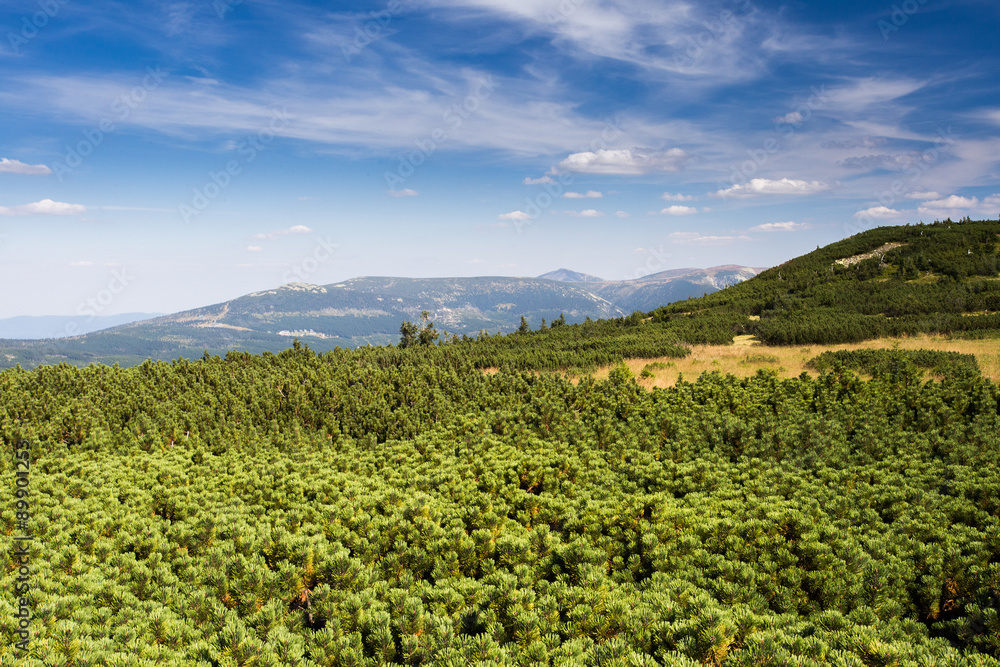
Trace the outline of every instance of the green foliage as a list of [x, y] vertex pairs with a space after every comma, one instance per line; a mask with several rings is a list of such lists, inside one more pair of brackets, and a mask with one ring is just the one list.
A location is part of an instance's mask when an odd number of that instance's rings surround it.
[[[667, 390], [643, 390], [622, 364], [603, 383], [507, 369], [478, 373], [462, 343], [315, 353], [303, 345], [274, 356], [239, 353], [128, 368], [54, 366], [0, 373], [0, 436], [8, 446], [23, 438], [33, 443], [31, 534], [35, 615], [31, 664], [378, 665], [605, 665], [900, 664], [997, 665], [1000, 580], [1000, 388], [971, 372], [922, 383], [914, 363], [941, 368], [938, 357], [917, 354], [897, 371], [863, 382], [842, 365], [817, 379], [780, 380], [764, 371], [749, 380], [710, 374]], [[10, 599], [0, 596], [0, 662], [14, 658]], [[573, 324], [526, 337], [572, 341]], [[0, 585], [10, 592], [16, 573], [8, 554]], [[0, 534], [15, 534], [15, 514], [0, 512]], [[13, 487], [10, 455], [0, 462], [0, 483]]]
[[937, 375], [956, 375], [968, 372], [977, 375], [981, 372], [978, 363], [974, 355], [934, 350], [909, 350], [861, 349], [824, 352], [806, 363], [807, 367], [821, 371], [826, 371], [846, 368], [874, 375], [912, 373], [911, 367], [928, 370]]

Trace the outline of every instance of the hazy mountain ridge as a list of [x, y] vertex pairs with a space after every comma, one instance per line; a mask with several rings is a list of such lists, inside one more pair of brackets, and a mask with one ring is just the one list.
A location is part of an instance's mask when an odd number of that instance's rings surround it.
[[561, 268], [554, 271], [550, 271], [537, 277], [540, 279], [570, 282], [604, 282], [604, 279], [591, 275], [570, 270], [565, 268]]
[[206, 349], [214, 354], [235, 348], [256, 353], [282, 350], [297, 336], [319, 351], [341, 347], [395, 343], [403, 320], [417, 321], [425, 309], [440, 332], [475, 335], [484, 330], [491, 333], [513, 331], [524, 315], [532, 329], [563, 315], [568, 323], [625, 316], [637, 310], [646, 311], [672, 302], [716, 291], [719, 287], [756, 275], [757, 269], [730, 266], [707, 269], [679, 269], [627, 281], [607, 281], [562, 268], [538, 278], [497, 276], [446, 278], [359, 277], [326, 285], [292, 283], [211, 305], [117, 326], [84, 336], [48, 341], [5, 341], [0, 346], [0, 368], [20, 363], [26, 366], [63, 361], [133, 364], [148, 358], [169, 359], [200, 356]]
[[66, 337], [94, 332], [133, 322], [152, 318], [162, 315], [162, 313], [124, 313], [119, 315], [101, 316], [82, 315], [78, 316], [20, 316], [0, 319], [0, 339], [38, 339]]

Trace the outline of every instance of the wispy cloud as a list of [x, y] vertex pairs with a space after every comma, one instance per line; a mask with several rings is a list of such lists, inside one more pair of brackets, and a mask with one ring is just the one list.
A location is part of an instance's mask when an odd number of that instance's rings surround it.
[[562, 197], [570, 199], [598, 198], [602, 198], [603, 194], [600, 192], [591, 190], [585, 193], [571, 192], [567, 192], [562, 195]]
[[131, 211], [154, 212], [176, 213], [176, 209], [170, 209], [150, 207], [124, 206], [100, 206], [98, 207], [93, 207], [96, 209], [110, 211]]
[[706, 235], [696, 232], [674, 232], [668, 237], [672, 243], [679, 245], [692, 245], [696, 246], [715, 245], [728, 245], [736, 242], [752, 240], [747, 235]]
[[786, 222], [779, 222], [762, 224], [750, 228], [749, 231], [764, 232], [768, 233], [773, 232], [791, 232], [807, 230], [812, 227], [805, 223], [800, 223], [792, 221]]
[[414, 197], [419, 195], [418, 191], [408, 188], [400, 190], [388, 190], [387, 192], [390, 196], [395, 198]]
[[65, 216], [77, 216], [86, 214], [87, 210], [84, 205], [59, 202], [54, 201], [50, 199], [44, 199], [37, 202], [10, 207], [0, 206], [0, 216], [23, 216], [42, 215]]
[[550, 176], [544, 176], [537, 178], [525, 177], [522, 182], [522, 184], [527, 185], [554, 184], [555, 180]]
[[674, 194], [665, 192], [659, 197], [662, 199], [668, 201], [675, 201], [680, 202], [689, 201], [693, 200], [693, 196], [681, 194]]
[[10, 173], [26, 175], [47, 175], [52, 173], [51, 169], [45, 165], [32, 165], [21, 162], [17, 160], [5, 158], [0, 158], [0, 173]]
[[306, 234], [312, 233], [314, 230], [305, 225], [295, 225], [285, 229], [270, 231], [272, 232], [254, 234], [252, 238], [266, 240], [274, 240], [282, 236]]
[[593, 218], [602, 217], [605, 215], [604, 213], [594, 209], [587, 209], [580, 211], [564, 211], [564, 214], [569, 215], [575, 217], [584, 217]]

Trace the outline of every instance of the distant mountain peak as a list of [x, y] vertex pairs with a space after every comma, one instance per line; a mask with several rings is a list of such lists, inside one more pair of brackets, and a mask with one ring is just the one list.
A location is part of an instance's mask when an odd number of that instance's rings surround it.
[[562, 268], [538, 276], [539, 279], [543, 279], [567, 282], [605, 282], [603, 278], [598, 277], [570, 270]]

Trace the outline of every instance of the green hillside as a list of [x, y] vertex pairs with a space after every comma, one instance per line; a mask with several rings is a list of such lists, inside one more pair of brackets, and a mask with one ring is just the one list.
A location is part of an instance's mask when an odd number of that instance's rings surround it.
[[[552, 369], [593, 367], [629, 357], [684, 355], [683, 340], [730, 340], [734, 332], [848, 335], [830, 323], [847, 315], [887, 322], [944, 322], [955, 335], [992, 335], [990, 329], [955, 325], [994, 316], [962, 314], [989, 310], [1000, 222], [875, 230], [800, 258], [736, 287], [647, 314], [433, 344], [315, 351], [299, 344], [278, 354], [238, 353], [124, 367], [60, 365], [0, 372], [0, 482], [12, 495], [0, 518], [5, 558], [0, 579], [0, 665], [375, 666], [379, 665], [804, 666], [1000, 666], [1000, 386], [982, 377], [973, 357], [929, 351], [851, 351], [816, 356], [820, 376], [782, 379], [763, 371], [750, 379], [711, 373], [667, 389], [644, 390], [621, 364], [604, 381], [574, 380]], [[902, 240], [909, 244], [838, 269], [831, 264]], [[928, 306], [945, 294], [954, 300], [935, 311]]]
[[878, 228], [830, 245], [766, 271], [753, 279], [700, 299], [670, 305], [653, 313], [655, 322], [675, 322], [679, 317], [734, 316], [760, 318], [748, 321], [741, 329], [768, 344], [797, 344], [851, 342], [873, 338], [921, 333], [946, 333], [969, 336], [990, 335], [1000, 328], [1000, 221], [954, 223], [950, 221], [924, 225]]

